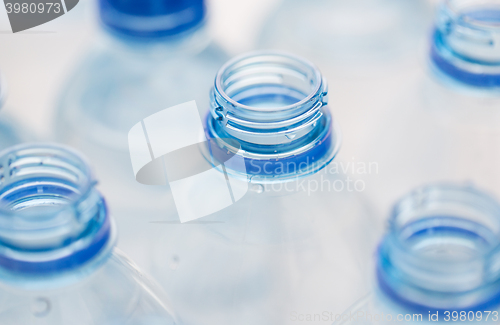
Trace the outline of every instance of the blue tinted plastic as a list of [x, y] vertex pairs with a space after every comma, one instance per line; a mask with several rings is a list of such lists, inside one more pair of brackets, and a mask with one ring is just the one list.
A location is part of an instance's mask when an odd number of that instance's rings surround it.
[[112, 31], [125, 36], [130, 36], [148, 39], [155, 39], [178, 34], [191, 29], [199, 24], [204, 20], [205, 14], [204, 0], [99, 0], [100, 17], [103, 23]]
[[[0, 267], [11, 272], [33, 274], [44, 274], [65, 271], [82, 265], [99, 254], [110, 241], [110, 223], [103, 198], [93, 188], [93, 183], [86, 163], [75, 153], [65, 148], [48, 145], [19, 145], [0, 152], [1, 179], [0, 190]], [[29, 235], [27, 242], [22, 241]]]
[[479, 2], [474, 2], [463, 0], [447, 0], [442, 3], [439, 12], [431, 50], [431, 59], [437, 69], [446, 75], [458, 81], [471, 86], [490, 88], [500, 87], [500, 45], [497, 40], [500, 33], [500, 2], [492, 0]]
[[232, 59], [218, 71], [212, 93], [211, 109], [206, 121], [208, 138], [232, 138], [238, 140], [244, 153], [247, 174], [270, 178], [283, 177], [292, 177], [317, 171], [327, 165], [337, 153], [340, 145], [340, 132], [327, 108], [328, 89], [325, 81], [316, 67], [306, 60], [289, 54], [278, 52], [256, 52]]
[[500, 205], [489, 196], [472, 188], [449, 185], [438, 185], [420, 188], [403, 199], [395, 206], [390, 223], [390, 230], [379, 247], [377, 275], [379, 287], [388, 296], [405, 308], [426, 313], [439, 311], [442, 315], [445, 311], [464, 310], [470, 311], [489, 310], [500, 303], [500, 275], [498, 271], [498, 262], [500, 258]]
[[48, 144], [25, 144], [6, 149], [0, 153], [0, 321], [1, 325], [35, 324], [72, 324], [76, 325], [99, 324], [141, 324], [142, 320], [156, 320], [167, 325], [174, 325], [176, 321], [162, 293], [129, 260], [114, 249], [116, 235], [102, 198], [95, 188], [95, 182], [85, 161], [75, 152], [65, 147]]

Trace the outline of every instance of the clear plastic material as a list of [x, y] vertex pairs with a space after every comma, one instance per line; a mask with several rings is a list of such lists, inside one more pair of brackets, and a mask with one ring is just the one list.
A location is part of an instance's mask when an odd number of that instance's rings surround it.
[[115, 228], [108, 214], [104, 200], [94, 187], [95, 183], [86, 164], [78, 154], [64, 147], [38, 144], [28, 144], [9, 148], [0, 153], [0, 242], [0, 323], [4, 325], [25, 324], [135, 324], [144, 318], [162, 319], [162, 324], [175, 324], [176, 320], [161, 291], [125, 257], [113, 248], [115, 241]]
[[151, 38], [166, 37], [178, 34], [196, 27], [202, 23], [205, 17], [205, 11], [204, 0], [179, 0], [175, 1], [167, 0], [100, 0], [99, 3], [101, 20], [108, 29], [113, 32], [123, 36], [130, 36], [144, 38]]
[[488, 195], [470, 187], [444, 184], [419, 188], [398, 202], [393, 211], [388, 232], [381, 243], [377, 255], [377, 287], [374, 293], [353, 306], [346, 313], [335, 315], [338, 324], [385, 324], [400, 323], [419, 324], [456, 322], [482, 324], [498, 324], [500, 308], [499, 264], [500, 240], [500, 204]]
[[222, 50], [210, 40], [205, 29], [199, 25], [195, 28], [170, 37], [146, 38], [129, 36], [120, 38], [103, 34], [70, 78], [62, 91], [58, 106], [57, 126], [58, 138], [84, 152], [95, 165], [101, 191], [105, 193], [111, 210], [117, 217], [118, 226], [122, 235], [118, 245], [140, 265], [144, 259], [142, 244], [155, 228], [149, 221], [163, 220], [170, 204], [168, 187], [157, 187], [145, 186], [136, 182], [130, 160], [128, 145], [128, 131], [138, 122], [156, 112], [195, 99], [201, 112], [208, 112], [208, 94], [213, 81], [213, 76], [227, 58]]
[[[328, 308], [340, 312], [346, 305], [347, 297], [362, 296], [367, 288], [364, 272], [370, 263], [369, 255], [377, 230], [361, 187], [349, 174], [343, 173], [334, 158], [339, 149], [340, 137], [338, 126], [327, 110], [327, 86], [317, 68], [304, 59], [280, 52], [256, 52], [237, 57], [222, 67], [216, 77], [210, 113], [206, 120], [206, 136], [215, 143], [210, 152], [232, 153], [244, 160], [243, 164], [225, 164], [223, 171], [232, 189], [240, 181], [249, 192], [228, 207], [191, 223], [158, 225], [165, 233], [161, 241], [155, 243], [152, 273], [175, 299], [174, 306], [186, 324], [289, 324], [294, 312]], [[195, 191], [188, 188], [186, 194]]]

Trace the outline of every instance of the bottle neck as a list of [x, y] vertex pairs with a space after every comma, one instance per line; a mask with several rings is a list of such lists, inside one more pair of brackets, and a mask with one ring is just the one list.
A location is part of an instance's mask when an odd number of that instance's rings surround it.
[[469, 0], [444, 0], [440, 6], [433, 36], [431, 51], [431, 60], [438, 74], [466, 85], [488, 89], [500, 89], [500, 2], [496, 0], [473, 1]]
[[478, 310], [500, 304], [500, 206], [494, 199], [472, 188], [449, 185], [438, 185], [420, 188], [403, 199], [395, 206], [390, 222], [390, 229], [379, 247], [377, 272], [379, 286], [382, 291], [399, 304], [412, 309], [428, 310]]
[[234, 147], [227, 144], [223, 139], [231, 139], [238, 142], [238, 154], [245, 158], [245, 170], [232, 170], [263, 180], [285, 179], [313, 173], [328, 164], [337, 152], [340, 142], [339, 130], [326, 106], [328, 91], [326, 83], [317, 68], [307, 61], [288, 54], [277, 52], [257, 52], [235, 58], [227, 63], [218, 72], [211, 98], [211, 109], [206, 121], [207, 138], [219, 140], [221, 150], [234, 151]]
[[94, 187], [95, 183], [87, 165], [79, 155], [67, 148], [53, 145], [28, 144], [8, 148], [0, 154], [0, 270], [9, 274], [18, 275], [41, 276], [63, 272], [80, 267], [93, 259], [111, 244], [111, 226], [104, 200]]
[[100, 18], [103, 24], [113, 33], [121, 36], [146, 41], [154, 41], [164, 38], [174, 37], [196, 28], [204, 21], [206, 12], [205, 4], [203, 0], [179, 0], [175, 1], [161, 0], [98, 0]]

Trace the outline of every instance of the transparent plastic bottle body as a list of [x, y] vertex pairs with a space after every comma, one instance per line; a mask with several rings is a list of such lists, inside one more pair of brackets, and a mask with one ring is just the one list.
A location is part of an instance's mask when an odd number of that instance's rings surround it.
[[336, 324], [389, 324], [398, 323], [421, 324], [457, 322], [479, 324], [497, 324], [499, 320], [500, 305], [499, 301], [500, 289], [498, 282], [498, 250], [500, 242], [500, 220], [498, 216], [500, 205], [492, 197], [469, 186], [461, 186], [450, 184], [438, 184], [419, 188], [399, 201], [394, 208], [390, 221], [389, 231], [383, 239], [377, 252], [376, 285], [373, 293], [356, 303], [343, 314], [331, 315]]
[[103, 257], [106, 261], [99, 261], [100, 265], [95, 266], [96, 270], [83, 269], [72, 273], [75, 279], [66, 284], [59, 279], [53, 279], [49, 281], [26, 279], [16, 279], [20, 282], [31, 281], [30, 285], [37, 288], [28, 288], [26, 282], [19, 286], [15, 284], [5, 283], [0, 284], [0, 319], [2, 323], [7, 325], [22, 324], [95, 324], [96, 322], [104, 324], [134, 324], [143, 319], [152, 318], [162, 319], [164, 324], [176, 324], [175, 320], [159, 297], [155, 297], [152, 293], [157, 290], [152, 284], [144, 280], [144, 275], [126, 258], [116, 252], [112, 254], [108, 252], [107, 256]]
[[[490, 190], [498, 191], [499, 174], [496, 167], [499, 161], [500, 134], [498, 130], [500, 99], [498, 90], [499, 78], [497, 72], [499, 60], [497, 46], [487, 41], [498, 34], [497, 20], [492, 19], [499, 11], [498, 2], [493, 1], [477, 4], [471, 2], [450, 0], [442, 2], [438, 15], [429, 53], [429, 66], [404, 93], [394, 94], [394, 99], [379, 116], [374, 116], [371, 133], [377, 135], [360, 147], [368, 159], [378, 161], [380, 166], [380, 174], [373, 178], [377, 188], [384, 187], [386, 191], [373, 193], [384, 210], [400, 193], [427, 182], [453, 179], [473, 182]], [[488, 7], [491, 17], [478, 16], [477, 12]]]
[[[234, 165], [218, 171], [226, 173], [233, 192], [240, 186], [249, 190], [231, 206], [187, 224], [163, 225], [168, 233], [154, 247], [152, 273], [171, 295], [176, 297], [175, 307], [186, 324], [274, 323], [285, 324], [290, 322], [290, 314], [297, 310], [308, 310], [325, 307], [341, 310], [347, 296], [361, 296], [366, 290], [366, 278], [363, 271], [370, 260], [368, 252], [377, 234], [376, 226], [359, 185], [356, 191], [354, 179], [335, 168], [337, 163], [331, 161], [338, 151], [340, 136], [338, 127], [326, 108], [326, 86], [318, 70], [308, 62], [289, 54], [270, 52], [259, 52], [233, 59], [222, 68], [217, 75], [210, 114], [206, 121], [207, 137], [217, 142], [223, 154], [235, 149], [228, 145], [232, 140], [241, 141], [241, 151], [236, 154], [246, 166], [244, 171]], [[212, 200], [207, 190], [207, 200], [199, 195], [196, 204], [209, 204]], [[242, 126], [250, 114], [255, 124], [249, 129]], [[200, 186], [193, 182], [185, 190], [186, 194], [194, 192]], [[262, 129], [269, 125], [269, 119], [278, 119], [267, 132]], [[199, 306], [194, 312], [188, 307], [192, 302]], [[281, 131], [287, 129], [288, 138]], [[226, 116], [218, 119], [218, 113]]]
[[206, 99], [211, 85], [213, 76], [226, 58], [224, 52], [215, 44], [211, 42], [205, 29], [198, 25], [177, 34], [166, 37], [153, 36], [145, 39], [135, 35], [129, 36], [103, 35], [102, 42], [98, 42], [75, 72], [64, 89], [59, 104], [58, 127], [59, 138], [83, 151], [95, 164], [102, 191], [107, 195], [111, 210], [121, 217], [116, 219], [123, 238], [118, 245], [142, 265], [141, 239], [145, 239], [149, 221], [165, 219], [165, 212], [172, 203], [169, 199], [168, 189], [143, 186], [135, 181], [128, 150], [128, 132], [133, 125], [155, 112], [192, 100], [196, 100], [200, 109], [206, 111], [209, 104]]
[[164, 324], [176, 324], [176, 319], [160, 290], [121, 253], [114, 249], [116, 235], [114, 226], [107, 212], [103, 198], [94, 188], [95, 182], [90, 175], [89, 168], [79, 155], [67, 148], [53, 145], [36, 145], [28, 144], [9, 148], [0, 153], [3, 181], [0, 187], [0, 235], [2, 242], [0, 249], [0, 320], [2, 324], [135, 324], [143, 319], [151, 318], [162, 319]]
[[[364, 296], [369, 286], [365, 270], [370, 266], [370, 245], [372, 237], [376, 237], [376, 229], [360, 222], [373, 218], [365, 201], [353, 193], [331, 191], [308, 195], [307, 190], [275, 192], [269, 187], [256, 183], [251, 185], [250, 192], [236, 204], [197, 223], [184, 225], [167, 225], [175, 228], [160, 240], [154, 250], [152, 272], [169, 294], [177, 298], [173, 305], [187, 324], [227, 324], [237, 321], [241, 323], [288, 324], [293, 322], [292, 316], [294, 312], [311, 312], [319, 310], [329, 310], [341, 312], [351, 298]], [[345, 182], [343, 178], [317, 174], [306, 178], [304, 182]], [[194, 312], [189, 308], [190, 303], [199, 306]], [[293, 183], [289, 183], [288, 188], [298, 187]], [[276, 189], [286, 184], [275, 184]]]

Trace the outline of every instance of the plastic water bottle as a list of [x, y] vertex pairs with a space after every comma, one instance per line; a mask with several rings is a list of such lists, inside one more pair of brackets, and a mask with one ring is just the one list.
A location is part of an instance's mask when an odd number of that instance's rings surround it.
[[[211, 97], [211, 108], [202, 130], [211, 144], [206, 159], [219, 162], [210, 170], [171, 184], [173, 195], [181, 186], [184, 196], [174, 199], [180, 214], [193, 215], [206, 211], [206, 216], [186, 223], [157, 224], [167, 234], [154, 244], [153, 274], [170, 294], [176, 298], [174, 306], [186, 324], [293, 324], [292, 315], [297, 312], [327, 308], [341, 311], [349, 297], [363, 295], [367, 288], [363, 270], [367, 269], [372, 238], [377, 236], [377, 228], [363, 195], [364, 185], [339, 167], [342, 162], [333, 161], [340, 147], [340, 129], [327, 107], [328, 93], [326, 82], [317, 68], [306, 60], [283, 52], [253, 52], [230, 60], [217, 73]], [[211, 183], [197, 181], [198, 177], [210, 177]], [[224, 209], [225, 195], [230, 201]], [[193, 304], [198, 307], [193, 310], [188, 307]]]
[[57, 119], [59, 138], [84, 152], [95, 164], [101, 188], [109, 200], [110, 209], [118, 215], [117, 221], [122, 237], [118, 245], [140, 264], [144, 257], [140, 238], [149, 237], [155, 228], [147, 222], [169, 217], [163, 214], [172, 203], [169, 199], [168, 189], [143, 186], [134, 180], [128, 148], [128, 132], [132, 126], [153, 113], [187, 101], [196, 100], [201, 112], [209, 110], [208, 94], [216, 71], [226, 60], [225, 55], [217, 45], [212, 43], [205, 27], [205, 6], [203, 0], [150, 0], [146, 1], [100, 0], [98, 4], [100, 17], [104, 32], [69, 80], [62, 92]]
[[[19, 132], [14, 123], [10, 117], [5, 115], [2, 109], [0, 112], [0, 150], [8, 147], [20, 142]], [[3, 107], [6, 97], [7, 88], [5, 79], [0, 73], [0, 109]]]
[[336, 324], [391, 324], [395, 323], [418, 324], [446, 324], [454, 322], [481, 324], [498, 324], [500, 308], [500, 275], [498, 265], [500, 245], [500, 204], [490, 196], [471, 187], [443, 184], [421, 187], [404, 197], [395, 205], [390, 220], [389, 229], [382, 241], [377, 252], [376, 287], [373, 293], [355, 304], [343, 314], [331, 315], [332, 320], [336, 320]]
[[0, 313], [0, 323], [4, 325], [31, 324], [135, 324], [144, 319], [162, 319], [162, 324], [177, 324], [174, 315], [160, 290], [125, 257], [115, 249], [116, 228], [108, 213], [104, 199], [95, 188], [95, 182], [87, 164], [79, 154], [65, 147], [47, 144], [23, 144], [3, 150], [0, 154]]
[[499, 193], [500, 174], [497, 167], [500, 162], [500, 133], [497, 126], [500, 121], [500, 48], [497, 40], [500, 35], [498, 24], [500, 20], [500, 4], [496, 1], [473, 2], [464, 0], [442, 1], [438, 12], [428, 57], [429, 67], [426, 72], [421, 74], [412, 87], [401, 93], [394, 93], [394, 99], [379, 116], [372, 116], [371, 127], [367, 130], [373, 137], [359, 148], [368, 159], [380, 162], [380, 173], [376, 180], [376, 188], [384, 187], [384, 191], [373, 193], [385, 207], [401, 193], [426, 182], [449, 180], [472, 181], [479, 186]]

